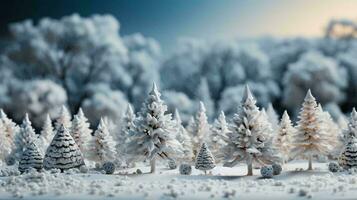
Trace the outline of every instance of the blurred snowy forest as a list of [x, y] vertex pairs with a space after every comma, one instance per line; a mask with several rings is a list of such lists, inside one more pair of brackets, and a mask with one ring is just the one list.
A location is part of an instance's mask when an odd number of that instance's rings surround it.
[[187, 39], [180, 42], [173, 53], [164, 56], [157, 40], [138, 34], [121, 36], [119, 21], [110, 15], [95, 15], [85, 19], [76, 14], [58, 19], [43, 18], [36, 24], [29, 20], [11, 24], [9, 27], [12, 38], [1, 47], [0, 70], [0, 106], [15, 120], [20, 121], [27, 112], [36, 127], [41, 126], [48, 112], [54, 119], [62, 105], [66, 105], [75, 114], [81, 106], [93, 125], [97, 124], [101, 116], [106, 116], [117, 122], [129, 102], [138, 110], [153, 82], [159, 83], [170, 112], [178, 108], [185, 123], [198, 108], [200, 99], [204, 102], [210, 119], [217, 116], [222, 109], [228, 116], [234, 113], [243, 93], [244, 85], [248, 83], [260, 106], [267, 107], [270, 102], [279, 113], [286, 109], [295, 114], [309, 87], [317, 99], [335, 118], [351, 109], [357, 101], [357, 24], [348, 20], [330, 20], [320, 38], [263, 38], [252, 40], [237, 40], [229, 42], [217, 41], [204, 41], [196, 39]]

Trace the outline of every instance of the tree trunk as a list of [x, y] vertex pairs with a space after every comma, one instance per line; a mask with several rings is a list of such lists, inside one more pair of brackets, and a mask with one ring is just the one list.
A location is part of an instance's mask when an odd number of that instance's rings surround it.
[[154, 158], [150, 160], [150, 163], [151, 169], [150, 173], [155, 173], [156, 169], [156, 158]]
[[310, 154], [308, 162], [308, 170], [313, 170], [312, 165], [312, 157]]
[[247, 176], [252, 176], [253, 174], [253, 168], [252, 161], [252, 157], [250, 155], [248, 156], [247, 165], [248, 171]]

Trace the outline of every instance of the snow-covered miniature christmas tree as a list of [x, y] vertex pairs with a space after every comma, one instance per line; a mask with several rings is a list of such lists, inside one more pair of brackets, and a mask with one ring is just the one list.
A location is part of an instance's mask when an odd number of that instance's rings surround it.
[[[9, 118], [8, 117], [3, 110], [4, 109], [0, 109], [0, 120], [2, 128], [2, 137], [3, 137], [1, 141], [2, 141], [4, 151], [2, 151], [2, 157], [6, 157], [9, 156], [13, 149], [16, 148], [14, 144], [14, 140], [20, 129], [18, 125]], [[6, 146], [6, 150], [5, 148], [4, 146]]]
[[343, 139], [345, 144], [346, 144], [353, 138], [357, 138], [357, 113], [355, 109], [356, 108], [353, 108], [351, 113], [347, 127], [348, 127], [343, 133]]
[[159, 156], [164, 159], [173, 159], [176, 157], [182, 156], [183, 152], [183, 146], [177, 141], [176, 136], [177, 130], [175, 122], [172, 119], [171, 114], [167, 113], [167, 107], [164, 102], [160, 97], [161, 95], [158, 90], [156, 85], [154, 82], [152, 89], [142, 107], [135, 122], [136, 129], [131, 137], [128, 147], [128, 153], [132, 156], [130, 160], [138, 161], [147, 159], [150, 160], [151, 172], [155, 172], [156, 160]]
[[59, 169], [63, 172], [65, 170], [73, 168], [78, 168], [84, 164], [83, 156], [78, 146], [70, 134], [68, 130], [64, 125], [60, 125], [56, 130], [56, 134], [51, 142], [49, 147], [47, 149], [44, 159], [44, 168], [47, 169], [55, 169], [53, 168]]
[[135, 130], [135, 126], [134, 122], [136, 118], [136, 116], [130, 104], [128, 104], [127, 109], [121, 121], [120, 130], [118, 134], [117, 134], [115, 138], [116, 144], [116, 149], [119, 155], [125, 156], [126, 154], [127, 144], [129, 143], [130, 137], [134, 130]]
[[191, 161], [193, 157], [192, 144], [191, 138], [185, 128], [183, 127], [180, 115], [178, 110], [176, 109], [175, 108], [174, 120], [178, 129], [177, 135], [176, 137], [177, 139], [181, 144], [183, 148], [184, 155], [184, 159]]
[[48, 147], [54, 136], [54, 132], [51, 119], [49, 115], [47, 115], [41, 131], [39, 137], [39, 141], [38, 146], [42, 154], [44, 155]]
[[215, 157], [216, 159], [216, 161], [221, 159], [223, 156], [222, 152], [222, 148], [226, 145], [226, 143], [224, 138], [228, 137], [226, 135], [229, 131], [228, 127], [228, 123], [226, 122], [226, 118], [224, 113], [222, 110], [219, 116], [214, 122], [211, 129], [211, 134], [209, 138], [208, 144], [209, 148]]
[[79, 108], [78, 114], [74, 116], [72, 123], [71, 130], [71, 134], [73, 138], [82, 152], [85, 152], [87, 143], [90, 141], [91, 137], [92, 130], [90, 129], [90, 125], [81, 108]]
[[116, 158], [117, 154], [115, 147], [116, 144], [111, 136], [106, 124], [103, 119], [102, 117], [96, 131], [95, 130], [94, 135], [88, 146], [88, 158], [94, 161], [101, 165], [108, 161], [112, 161]]
[[20, 159], [18, 168], [21, 173], [22, 171], [22, 173], [31, 168], [38, 169], [36, 170], [41, 170], [43, 167], [43, 156], [39, 149], [33, 141], [32, 143], [28, 144], [25, 149]]
[[353, 137], [349, 139], [349, 140], [345, 145], [345, 146], [339, 158], [339, 165], [345, 169], [354, 168], [352, 167], [357, 167], [357, 139], [354, 137]]
[[211, 170], [212, 169], [215, 167], [215, 162], [214, 158], [212, 154], [208, 148], [206, 144], [207, 143], [202, 143], [200, 150], [196, 158], [195, 168], [201, 170], [205, 172], [206, 175], [207, 170]]
[[30, 122], [27, 112], [20, 127], [20, 128], [19, 132], [16, 134], [15, 139], [16, 150], [15, 152], [15, 156], [18, 160], [20, 158], [26, 146], [30, 144], [35, 141], [37, 137], [33, 128], [32, 129], [31, 120]]
[[248, 169], [248, 175], [253, 175], [253, 161], [262, 164], [270, 164], [281, 161], [277, 149], [273, 147], [272, 143], [271, 134], [272, 129], [270, 124], [265, 117], [261, 113], [256, 105], [256, 101], [251, 92], [248, 86], [246, 86], [242, 100], [237, 112], [234, 116], [232, 122], [229, 127], [230, 132], [227, 135], [226, 140], [227, 144], [223, 149], [224, 156], [226, 161], [224, 165], [228, 167], [232, 167], [242, 161], [246, 162]]
[[277, 134], [274, 138], [274, 143], [280, 152], [282, 156], [284, 162], [288, 161], [290, 157], [290, 151], [292, 147], [292, 136], [295, 134], [296, 130], [293, 125], [287, 112], [288, 111], [284, 111], [283, 115], [280, 122], [277, 130]]
[[206, 78], [201, 78], [201, 80], [197, 90], [197, 98], [198, 100], [203, 102], [205, 106], [207, 116], [211, 119], [211, 118], [215, 112], [214, 107], [215, 109], [214, 102], [211, 97], [210, 92], [209, 86]]
[[271, 103], [269, 103], [269, 104], [266, 111], [268, 118], [268, 119], [272, 126], [274, 132], [275, 134], [278, 128], [279, 121], [279, 117]]
[[293, 147], [291, 152], [293, 158], [300, 156], [308, 159], [309, 163], [308, 170], [312, 170], [312, 160], [314, 156], [318, 156], [327, 155], [331, 150], [331, 136], [329, 136], [323, 128], [320, 122], [321, 121], [321, 117], [317, 108], [317, 104], [315, 99], [312, 95], [310, 90], [308, 90], [302, 106], [301, 110], [299, 114], [299, 120], [296, 127], [297, 131], [292, 140]]
[[5, 131], [6, 129], [2, 121], [0, 119], [0, 157], [1, 161], [5, 161], [8, 156], [9, 156], [12, 151], [12, 144], [9, 142], [7, 137], [6, 136]]
[[70, 130], [71, 126], [71, 115], [70, 113], [65, 106], [62, 106], [58, 117], [56, 120], [55, 125], [55, 129], [59, 129], [62, 125], [67, 129]]
[[200, 102], [199, 109], [195, 117], [195, 119], [194, 123], [191, 128], [190, 133], [192, 134], [192, 138], [193, 150], [194, 156], [197, 156], [197, 154], [201, 146], [202, 142], [204, 142], [207, 136], [210, 135], [210, 125], [207, 120], [206, 111], [205, 106], [203, 102]]

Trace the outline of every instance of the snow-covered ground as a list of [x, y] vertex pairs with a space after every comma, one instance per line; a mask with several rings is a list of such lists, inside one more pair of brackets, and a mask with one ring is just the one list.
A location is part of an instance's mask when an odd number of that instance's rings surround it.
[[249, 177], [244, 176], [247, 168], [243, 165], [233, 168], [217, 167], [212, 171], [212, 175], [204, 175], [201, 171], [193, 170], [193, 174], [189, 176], [179, 175], [178, 169], [174, 170], [170, 170], [164, 167], [158, 168], [158, 173], [154, 174], [145, 174], [150, 169], [140, 167], [144, 173], [142, 174], [132, 174], [137, 168], [126, 170], [130, 175], [119, 175], [125, 171], [119, 171], [114, 175], [108, 175], [91, 172], [86, 174], [68, 173], [40, 173], [34, 172], [16, 176], [1, 177], [0, 182], [0, 199], [14, 199], [18, 198], [29, 199], [116, 199], [171, 199], [175, 198], [182, 199], [223, 199], [227, 198], [242, 199], [302, 199], [306, 198], [321, 199], [354, 199], [357, 194], [357, 179], [356, 175], [341, 172], [333, 174], [327, 170], [327, 163], [314, 163], [314, 171], [302, 171], [299, 169], [307, 167], [307, 163], [298, 161], [284, 165], [284, 170], [282, 174], [274, 177], [273, 179], [261, 179], [259, 169], [254, 170], [255, 176]]

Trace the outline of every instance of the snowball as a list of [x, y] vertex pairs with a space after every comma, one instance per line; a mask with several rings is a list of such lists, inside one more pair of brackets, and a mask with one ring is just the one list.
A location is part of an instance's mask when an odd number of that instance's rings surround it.
[[336, 163], [334, 162], [330, 162], [332, 163], [329, 163], [328, 167], [329, 171], [334, 173], [339, 171], [340, 170], [340, 166]]
[[260, 172], [262, 176], [262, 177], [267, 178], [272, 178], [274, 174], [274, 171], [272, 166], [263, 166], [260, 171]]
[[192, 167], [188, 164], [181, 164], [179, 168], [180, 174], [183, 175], [191, 175], [192, 171]]
[[177, 164], [176, 164], [175, 160], [169, 160], [168, 164], [170, 169], [176, 169], [177, 168]]
[[115, 164], [112, 162], [108, 161], [104, 163], [103, 166], [103, 170], [104, 170], [106, 174], [113, 174], [115, 171]]
[[282, 171], [282, 166], [280, 164], [276, 164], [276, 163], [272, 165], [273, 170], [273, 174], [275, 175], [279, 175]]

